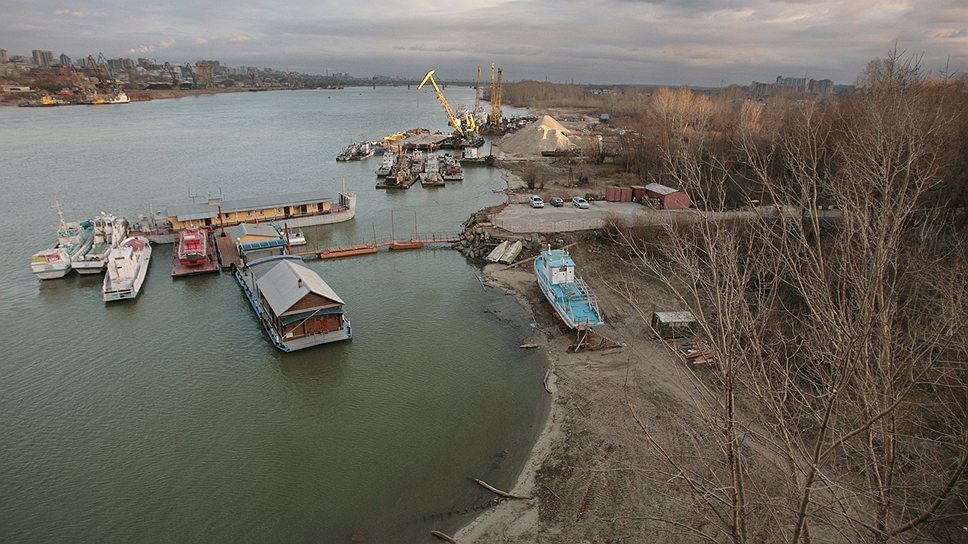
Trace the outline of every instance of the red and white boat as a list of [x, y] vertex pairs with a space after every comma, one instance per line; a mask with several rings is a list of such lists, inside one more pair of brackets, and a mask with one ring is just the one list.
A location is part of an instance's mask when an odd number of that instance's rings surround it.
[[207, 231], [203, 229], [195, 227], [191, 227], [179, 233], [177, 249], [179, 262], [184, 265], [189, 266], [203, 264], [207, 258]]
[[196, 227], [189, 227], [177, 233], [177, 239], [173, 249], [172, 262], [172, 276], [189, 275], [216, 271], [218, 267], [216, 260], [214, 244], [211, 243], [207, 229]]

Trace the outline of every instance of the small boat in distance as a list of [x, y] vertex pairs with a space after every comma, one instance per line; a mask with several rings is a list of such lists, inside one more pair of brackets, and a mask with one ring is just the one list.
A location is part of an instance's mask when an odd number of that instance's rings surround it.
[[57, 231], [58, 239], [51, 247], [36, 253], [31, 257], [31, 271], [40, 279], [54, 279], [63, 277], [71, 271], [73, 259], [83, 255], [90, 249], [93, 239], [93, 229], [90, 221], [84, 221], [80, 223], [68, 223], [64, 221], [63, 212], [59, 205], [56, 205], [60, 225]]
[[152, 250], [148, 239], [140, 236], [126, 238], [118, 247], [111, 250], [108, 256], [107, 273], [104, 278], [102, 289], [104, 302], [135, 298], [139, 293], [145, 279], [149, 265]]
[[380, 166], [376, 171], [376, 176], [379, 178], [385, 178], [390, 175], [391, 172], [396, 161], [396, 156], [391, 153], [387, 153], [383, 155], [382, 162]]
[[463, 169], [459, 161], [454, 157], [448, 154], [442, 155], [442, 176], [445, 181], [462, 181], [464, 177]]
[[124, 218], [102, 212], [92, 220], [93, 226], [93, 244], [87, 252], [72, 259], [72, 267], [82, 274], [95, 274], [104, 272], [110, 250], [117, 246], [127, 235], [128, 221]]
[[597, 301], [587, 285], [575, 272], [575, 263], [564, 249], [551, 250], [550, 245], [547, 250], [543, 250], [534, 262], [534, 269], [540, 288], [562, 321], [571, 329], [584, 330], [604, 325]]

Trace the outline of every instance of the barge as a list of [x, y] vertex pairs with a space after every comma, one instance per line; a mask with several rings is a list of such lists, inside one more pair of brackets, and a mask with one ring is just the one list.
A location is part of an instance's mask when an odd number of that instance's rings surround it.
[[336, 200], [319, 192], [303, 193], [225, 201], [212, 199], [205, 203], [171, 207], [164, 211], [141, 218], [132, 230], [134, 234], [145, 236], [154, 243], [165, 244], [174, 242], [178, 232], [191, 227], [229, 227], [244, 223], [272, 223], [277, 226], [291, 228], [330, 224], [352, 220], [355, 216], [357, 195], [350, 192], [340, 192]]

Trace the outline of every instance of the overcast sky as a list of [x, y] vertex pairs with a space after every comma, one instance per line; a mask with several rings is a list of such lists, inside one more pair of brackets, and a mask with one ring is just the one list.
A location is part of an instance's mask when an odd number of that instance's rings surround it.
[[853, 0], [838, 2], [818, 0], [558, 0], [510, 1], [470, 0], [454, 2], [408, 0], [378, 1], [156, 0], [151, 2], [115, 0], [4, 0], [0, 6], [0, 48], [28, 56], [33, 48], [78, 57], [101, 51], [108, 57], [145, 57], [181, 63], [203, 59], [221, 60], [224, 64], [267, 67], [311, 73], [342, 71], [361, 76], [377, 74], [418, 78], [430, 67], [437, 68], [441, 79], [473, 79], [478, 65], [489, 67], [491, 60], [505, 67], [505, 79], [546, 79], [554, 81], [710, 85], [774, 80], [776, 76], [827, 78], [850, 84], [870, 59], [886, 55], [897, 40], [899, 49], [922, 55], [925, 67], [968, 72], [968, 0]]

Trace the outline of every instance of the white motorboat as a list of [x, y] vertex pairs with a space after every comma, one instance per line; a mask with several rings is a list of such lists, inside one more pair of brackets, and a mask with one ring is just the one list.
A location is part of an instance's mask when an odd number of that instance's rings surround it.
[[103, 273], [105, 269], [109, 252], [123, 241], [127, 235], [128, 224], [125, 218], [102, 212], [93, 219], [93, 244], [87, 252], [72, 259], [72, 267], [81, 274], [92, 274]]
[[151, 248], [149, 240], [143, 237], [136, 236], [127, 238], [120, 243], [118, 247], [111, 250], [108, 255], [107, 269], [102, 288], [104, 302], [136, 298], [144, 282], [150, 262]]
[[72, 270], [72, 261], [75, 257], [85, 254], [91, 246], [93, 238], [91, 222], [87, 221], [79, 223], [65, 223], [62, 210], [57, 206], [60, 223], [58, 230], [58, 241], [50, 247], [31, 256], [31, 270], [39, 279], [52, 279], [61, 278]]

